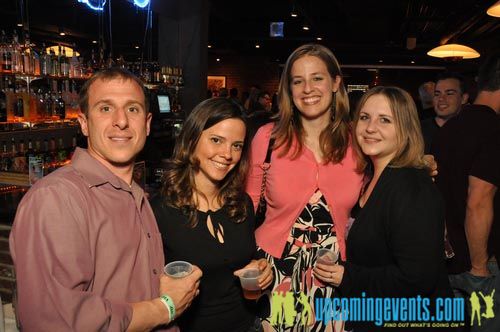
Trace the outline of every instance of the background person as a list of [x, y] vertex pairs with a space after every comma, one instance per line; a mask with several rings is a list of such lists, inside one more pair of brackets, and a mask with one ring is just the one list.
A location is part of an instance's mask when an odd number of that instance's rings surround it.
[[[444, 204], [439, 192], [428, 173], [423, 157], [423, 143], [416, 108], [411, 96], [401, 88], [380, 86], [370, 89], [360, 100], [354, 118], [355, 133], [353, 143], [359, 157], [358, 165], [368, 178], [352, 214], [355, 220], [350, 230], [346, 245], [348, 261], [343, 265], [328, 265], [317, 263], [314, 273], [319, 279], [338, 287], [342, 297], [362, 297], [362, 292], [368, 297], [396, 298], [421, 296], [432, 298], [453, 296], [447, 277], [444, 256]], [[376, 326], [369, 323], [354, 325], [354, 331], [374, 331]]]
[[256, 318], [255, 302], [243, 299], [240, 282], [236, 276], [243, 268], [254, 267], [259, 268], [263, 273], [260, 277], [260, 288], [265, 289], [272, 281], [271, 269], [265, 259], [253, 260], [256, 252], [254, 216], [252, 202], [244, 191], [243, 182], [246, 176], [248, 165], [245, 143], [245, 126], [242, 106], [226, 98], [214, 98], [200, 103], [190, 114], [186, 120], [165, 173], [162, 194], [154, 200], [153, 206], [160, 230], [164, 239], [164, 248], [167, 261], [182, 260], [197, 264], [203, 269], [204, 274], [200, 287], [200, 296], [186, 312], [178, 323], [182, 331], [197, 332], [248, 332], [261, 330], [260, 320]]
[[307, 317], [305, 327], [302, 315], [307, 308], [300, 304], [304, 297], [312, 309], [315, 297], [334, 297], [334, 288], [323, 284], [311, 274], [318, 248], [327, 248], [338, 253], [345, 259], [345, 236], [350, 209], [354, 206], [362, 185], [362, 175], [356, 172], [356, 163], [350, 144], [350, 131], [347, 93], [342, 82], [342, 75], [339, 64], [330, 50], [320, 44], [306, 44], [296, 49], [289, 57], [285, 65], [279, 86], [279, 111], [277, 123], [265, 125], [259, 129], [251, 145], [251, 168], [246, 188], [256, 207], [259, 200], [263, 175], [262, 165], [271, 136], [276, 139], [272, 152], [271, 165], [267, 174], [265, 197], [267, 201], [267, 211], [264, 222], [255, 232], [260, 254], [267, 258], [274, 269], [274, 282], [272, 290], [278, 292], [290, 292], [295, 302], [297, 313], [291, 326], [284, 319], [271, 325], [270, 310], [271, 294], [260, 302], [268, 308], [263, 314], [266, 318], [264, 322], [265, 328], [278, 330], [339, 331], [343, 329], [343, 321], [325, 325], [320, 321], [314, 321], [314, 317]]
[[422, 133], [424, 141], [424, 153], [431, 154], [432, 143], [439, 129], [450, 119], [458, 114], [464, 104], [468, 102], [469, 94], [466, 92], [464, 79], [460, 74], [452, 72], [444, 72], [439, 75], [435, 83], [433, 102], [435, 116], [424, 119], [421, 122]]

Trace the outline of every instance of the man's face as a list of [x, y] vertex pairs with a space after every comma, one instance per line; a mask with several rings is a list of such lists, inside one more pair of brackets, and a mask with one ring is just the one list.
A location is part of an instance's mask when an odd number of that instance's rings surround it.
[[433, 103], [435, 112], [438, 117], [446, 120], [456, 115], [460, 110], [462, 105], [466, 103], [468, 99], [468, 95], [463, 93], [460, 88], [460, 83], [458, 79], [452, 78], [447, 79], [439, 80], [436, 84], [434, 91]]
[[87, 136], [89, 153], [116, 174], [121, 169], [130, 168], [133, 164], [136, 156], [142, 149], [150, 129], [151, 115], [145, 108], [145, 96], [140, 86], [132, 80], [125, 80], [120, 78], [109, 80], [96, 80], [90, 87], [88, 93], [88, 103], [89, 107], [87, 116], [80, 114], [79, 119], [83, 134]]

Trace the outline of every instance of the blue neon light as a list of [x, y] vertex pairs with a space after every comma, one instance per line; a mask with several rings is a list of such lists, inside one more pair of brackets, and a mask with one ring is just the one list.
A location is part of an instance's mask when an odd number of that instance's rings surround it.
[[[106, 3], [106, 0], [78, 0], [79, 3], [83, 3], [93, 10], [98, 11], [103, 11]], [[97, 4], [93, 4], [96, 2], [97, 2]], [[150, 0], [146, 0], [148, 1]]]
[[134, 0], [134, 5], [135, 5], [141, 8], [144, 8], [149, 4], [150, 0]]

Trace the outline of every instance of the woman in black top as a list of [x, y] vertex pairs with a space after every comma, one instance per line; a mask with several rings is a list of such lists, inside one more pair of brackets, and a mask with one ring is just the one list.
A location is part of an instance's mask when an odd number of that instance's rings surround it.
[[218, 332], [259, 331], [260, 327], [254, 310], [255, 302], [244, 300], [238, 276], [243, 268], [256, 267], [262, 271], [258, 286], [265, 288], [270, 285], [272, 278], [271, 270], [266, 260], [252, 260], [256, 252], [253, 206], [249, 197], [244, 193], [243, 184], [248, 166], [244, 141], [246, 129], [241, 106], [227, 98], [212, 98], [202, 102], [190, 113], [177, 140], [173, 155], [164, 174], [162, 194], [153, 200], [152, 204], [163, 240], [166, 263], [177, 260], [188, 261], [200, 267], [204, 274], [200, 283], [200, 293], [191, 306], [178, 320], [178, 324], [183, 332]]
[[[354, 119], [353, 145], [360, 157], [358, 165], [367, 175], [367, 183], [353, 211], [354, 222], [347, 237], [347, 263], [332, 266], [317, 264], [314, 274], [324, 281], [339, 287], [340, 294], [345, 297], [360, 297], [397, 298], [422, 296], [433, 299], [437, 297], [453, 297], [448, 281], [444, 257], [444, 211], [442, 199], [427, 170], [423, 158], [423, 143], [415, 104], [408, 93], [396, 87], [375, 87], [366, 93], [359, 102]], [[363, 326], [356, 326], [354, 331], [373, 331], [373, 325], [367, 324]]]

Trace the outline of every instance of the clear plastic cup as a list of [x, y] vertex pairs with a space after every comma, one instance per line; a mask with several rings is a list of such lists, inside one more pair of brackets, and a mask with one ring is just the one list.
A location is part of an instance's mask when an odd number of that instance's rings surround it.
[[335, 252], [329, 249], [324, 248], [320, 248], [317, 252], [316, 258], [316, 262], [319, 263], [327, 265], [333, 265], [337, 263], [338, 259], [338, 254]]
[[174, 261], [172, 262], [167, 264], [164, 268], [164, 272], [169, 276], [175, 278], [182, 278], [192, 273], [193, 267], [189, 262], [183, 261]]
[[246, 299], [253, 300], [257, 299], [261, 293], [261, 289], [258, 284], [258, 279], [261, 273], [260, 270], [253, 268], [244, 270], [239, 277], [243, 291], [243, 294]]

